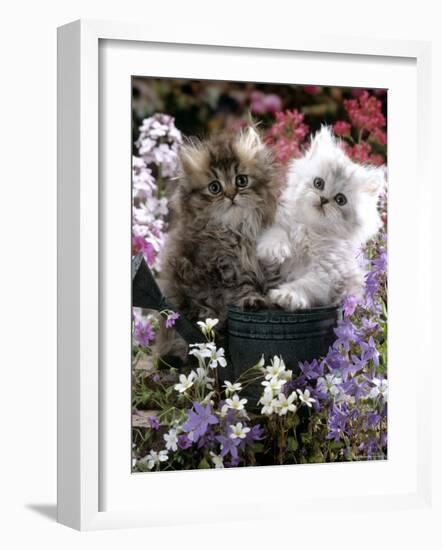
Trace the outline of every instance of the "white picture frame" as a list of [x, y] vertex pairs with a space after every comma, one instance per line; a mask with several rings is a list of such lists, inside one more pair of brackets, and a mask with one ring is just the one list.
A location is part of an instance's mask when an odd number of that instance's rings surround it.
[[[187, 491], [198, 484], [201, 491], [209, 485], [223, 487], [227, 474], [234, 483], [242, 483], [251, 490], [237, 506], [221, 506], [215, 512], [218, 520], [247, 519], [262, 516], [266, 502], [284, 502], [303, 512], [323, 513], [336, 499], [341, 507], [351, 509], [355, 504], [364, 509], [426, 506], [431, 499], [430, 433], [428, 421], [431, 404], [418, 388], [397, 387], [397, 403], [406, 391], [412, 391], [417, 400], [410, 413], [414, 432], [412, 449], [413, 459], [406, 464], [402, 475], [412, 475], [402, 490], [388, 486], [384, 492], [375, 490], [356, 495], [348, 491], [332, 496], [318, 487], [307, 499], [287, 493], [287, 477], [294, 472], [286, 467], [244, 469], [225, 472], [186, 472], [131, 476], [130, 485], [149, 484], [150, 502], [141, 507], [136, 497], [129, 506], [129, 491], [115, 492], [112, 506], [107, 507], [103, 499], [103, 483], [107, 483], [121, 465], [105, 464], [104, 454], [118, 450], [113, 442], [110, 448], [104, 439], [107, 392], [115, 391], [117, 384], [102, 386], [103, 360], [100, 345], [103, 335], [103, 307], [108, 307], [108, 285], [103, 285], [103, 230], [107, 230], [105, 209], [121, 208], [121, 195], [104, 197], [100, 184], [100, 118], [107, 106], [101, 104], [100, 88], [101, 62], [118, 64], [116, 58], [104, 57], [99, 50], [105, 42], [123, 45], [126, 50], [136, 46], [166, 44], [178, 59], [180, 49], [190, 51], [195, 47], [208, 59], [217, 50], [233, 59], [248, 52], [269, 53], [282, 58], [293, 52], [339, 59], [375, 59], [393, 64], [406, 60], [416, 68], [417, 99], [409, 109], [415, 110], [417, 125], [412, 154], [416, 160], [422, 191], [428, 197], [431, 192], [427, 140], [431, 110], [428, 84], [430, 77], [430, 44], [425, 42], [369, 40], [339, 36], [312, 38], [298, 33], [293, 37], [281, 36], [277, 42], [268, 43], [261, 37], [224, 41], [220, 33], [188, 37], [184, 28], [182, 34], [166, 38], [161, 31], [134, 24], [94, 21], [77, 21], [60, 28], [58, 32], [58, 368], [58, 522], [82, 530], [208, 521], [215, 511], [203, 510], [196, 520], [191, 512], [197, 501], [185, 508], [171, 505], [160, 493], [169, 494], [178, 483]], [[430, 211], [424, 200], [417, 217], [419, 253], [418, 267], [408, 275], [415, 283], [420, 282], [417, 302], [424, 318], [431, 310]], [[349, 476], [349, 484], [378, 466], [374, 464], [340, 465], [326, 465], [327, 477]], [[431, 339], [432, 329], [428, 320], [426, 327], [422, 322], [420, 345], [423, 350]], [[264, 475], [269, 482], [267, 491], [253, 492], [253, 488]], [[130, 264], [113, 278], [124, 287]], [[429, 362], [421, 361], [420, 376], [430, 378]], [[120, 442], [123, 453], [130, 453], [129, 439]], [[395, 477], [381, 465], [380, 475]], [[201, 66], [193, 68], [194, 74], [204, 77]], [[395, 299], [400, 303], [402, 289], [399, 285]], [[393, 189], [389, 200], [399, 200]], [[121, 56], [121, 63], [127, 63], [127, 52]], [[122, 478], [126, 483], [129, 472], [122, 472]], [[400, 325], [399, 319], [393, 316], [391, 323]], [[126, 151], [130, 146], [130, 138], [127, 134]], [[129, 422], [129, 413], [120, 423]], [[403, 203], [404, 212], [412, 205]], [[274, 516], [282, 516], [279, 509]], [[399, 469], [401, 457], [397, 457]]]

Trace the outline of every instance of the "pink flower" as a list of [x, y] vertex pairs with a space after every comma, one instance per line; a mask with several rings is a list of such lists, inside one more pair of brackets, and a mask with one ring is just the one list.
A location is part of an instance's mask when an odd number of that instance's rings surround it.
[[359, 98], [367, 91], [362, 88], [352, 88], [351, 91], [351, 95], [355, 98]]
[[301, 148], [309, 131], [309, 127], [304, 122], [304, 115], [295, 110], [275, 113], [276, 121], [267, 132], [265, 137], [266, 141], [274, 150], [278, 161], [286, 164], [290, 159], [301, 157]]
[[265, 97], [264, 102], [268, 111], [274, 113], [281, 110], [282, 106], [282, 102], [279, 96], [275, 94], [269, 94]]
[[282, 106], [282, 102], [280, 98], [275, 94], [266, 94], [260, 91], [256, 90], [251, 93], [251, 103], [250, 107], [251, 111], [255, 114], [260, 114], [273, 113], [281, 110]]
[[381, 111], [382, 109], [382, 104], [380, 100], [373, 96], [370, 96], [368, 92], [364, 90], [357, 99], [344, 100], [344, 106], [348, 114], [350, 120], [353, 126], [361, 130], [366, 130], [370, 132], [377, 128], [381, 128], [385, 127], [385, 118]]
[[351, 124], [345, 121], [338, 121], [334, 124], [333, 129], [334, 133], [338, 136], [349, 136], [351, 133]]
[[387, 135], [385, 130], [386, 122], [385, 118], [382, 112], [382, 102], [373, 95], [370, 95], [367, 90], [363, 90], [359, 89], [356, 94], [354, 89], [352, 93], [357, 99], [344, 100], [344, 105], [351, 123], [344, 121], [337, 121], [333, 127], [335, 134], [344, 138], [352, 136], [352, 128], [357, 131], [353, 133], [353, 138], [357, 133], [358, 139], [356, 144], [352, 145], [347, 141], [343, 141], [342, 145], [347, 154], [355, 161], [364, 164], [368, 163], [376, 165], [382, 165], [385, 161], [384, 156], [379, 153], [373, 153], [372, 144], [378, 144], [384, 147], [387, 143]]
[[384, 159], [382, 155], [378, 154], [372, 154], [372, 148], [370, 144], [364, 141], [362, 141], [352, 146], [345, 142], [341, 144], [347, 154], [356, 162], [363, 164], [371, 164], [380, 166], [380, 165], [384, 164]]
[[251, 93], [250, 99], [251, 97], [251, 101], [250, 108], [252, 113], [259, 114], [264, 114], [265, 112], [264, 97], [264, 93], [256, 90]]
[[371, 133], [369, 138], [377, 142], [382, 145], [386, 145], [387, 143], [387, 136], [386, 132], [379, 128], [375, 128]]
[[314, 85], [305, 85], [307, 86], [303, 86], [303, 88], [304, 92], [310, 95], [316, 95], [320, 92], [322, 88], [320, 86]]
[[153, 245], [141, 236], [137, 236], [133, 235], [132, 238], [132, 250], [134, 255], [138, 254], [139, 252], [143, 252], [145, 259], [149, 266], [151, 266], [154, 264], [156, 257], [156, 253]]

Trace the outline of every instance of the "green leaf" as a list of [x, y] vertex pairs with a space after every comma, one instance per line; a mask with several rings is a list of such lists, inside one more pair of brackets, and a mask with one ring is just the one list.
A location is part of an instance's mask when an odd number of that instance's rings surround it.
[[300, 434], [301, 440], [304, 444], [308, 444], [311, 443], [312, 439], [312, 438], [311, 434], [307, 433], [302, 433]]
[[199, 463], [197, 468], [200, 469], [210, 469], [211, 467], [209, 463], [206, 458], [205, 456]]
[[291, 435], [288, 439], [288, 443], [287, 445], [288, 451], [293, 452], [297, 450], [298, 448], [298, 443], [294, 437], [292, 436]]

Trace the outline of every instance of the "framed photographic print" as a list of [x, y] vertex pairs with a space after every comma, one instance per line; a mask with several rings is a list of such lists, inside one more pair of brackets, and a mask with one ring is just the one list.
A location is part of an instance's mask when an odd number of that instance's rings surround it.
[[[137, 25], [79, 21], [59, 29], [59, 522], [81, 529], [139, 526], [214, 520], [225, 520], [280, 516], [282, 503], [290, 513], [326, 510], [334, 501], [345, 507], [422, 506], [429, 497], [430, 475], [425, 451], [430, 436], [423, 418], [429, 405], [413, 382], [413, 364], [420, 351], [412, 345], [414, 328], [406, 319], [423, 317], [430, 306], [428, 238], [428, 195], [425, 139], [429, 105], [425, 84], [429, 74], [429, 46], [425, 43], [331, 39], [306, 40], [301, 37], [263, 45], [259, 40], [205, 43], [203, 36], [191, 43], [184, 35], [169, 41]], [[422, 187], [418, 206], [412, 197], [418, 169]], [[419, 253], [419, 261], [410, 265], [404, 242]], [[201, 494], [217, 495], [213, 506], [201, 506]], [[403, 312], [403, 298], [412, 288], [416, 297]], [[432, 332], [423, 327], [422, 349]], [[407, 138], [402, 130], [407, 113]]]

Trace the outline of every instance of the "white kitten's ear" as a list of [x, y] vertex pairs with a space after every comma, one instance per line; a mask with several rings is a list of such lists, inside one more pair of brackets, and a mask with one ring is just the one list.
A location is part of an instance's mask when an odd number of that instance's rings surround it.
[[386, 186], [386, 167], [384, 166], [377, 167], [369, 166], [365, 166], [360, 168], [364, 171], [364, 175], [362, 181], [363, 188], [365, 192], [372, 196], [377, 198], [381, 192]]
[[253, 160], [259, 154], [265, 149], [265, 145], [262, 140], [258, 131], [253, 126], [249, 126], [241, 132], [235, 144], [238, 155], [246, 162]]
[[319, 151], [319, 150], [323, 151], [329, 149], [335, 149], [338, 145], [337, 141], [330, 127], [323, 125], [320, 130], [316, 132], [314, 136], [311, 139], [311, 144], [308, 150], [307, 155], [309, 157], [316, 155]]
[[186, 174], [203, 171], [207, 168], [208, 156], [207, 151], [199, 141], [188, 140], [187, 142], [180, 147], [179, 154], [179, 160], [182, 171]]

